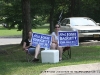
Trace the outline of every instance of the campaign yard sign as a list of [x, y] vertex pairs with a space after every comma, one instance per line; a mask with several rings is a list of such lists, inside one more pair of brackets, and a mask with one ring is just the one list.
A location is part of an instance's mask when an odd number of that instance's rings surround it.
[[52, 39], [50, 35], [42, 34], [37, 33], [33, 33], [32, 36], [32, 46], [36, 47], [38, 44], [39, 44], [41, 48], [45, 48], [49, 49], [50, 48], [51, 40]]
[[78, 32], [76, 31], [62, 31], [58, 32], [58, 34], [59, 38], [58, 36], [58, 42], [59, 46], [63, 47], [70, 46], [79, 46]]

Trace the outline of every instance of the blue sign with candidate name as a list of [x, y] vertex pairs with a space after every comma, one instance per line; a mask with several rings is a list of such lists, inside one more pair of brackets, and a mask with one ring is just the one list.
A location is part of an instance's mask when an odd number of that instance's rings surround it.
[[41, 49], [42, 48], [48, 48], [49, 49], [50, 48], [51, 40], [51, 38], [52, 40], [51, 35], [44, 34], [34, 33], [32, 35], [32, 46], [36, 47], [39, 43]]
[[76, 31], [60, 31], [58, 35], [59, 36], [58, 39], [58, 45], [62, 47], [71, 46], [79, 46], [78, 32]]

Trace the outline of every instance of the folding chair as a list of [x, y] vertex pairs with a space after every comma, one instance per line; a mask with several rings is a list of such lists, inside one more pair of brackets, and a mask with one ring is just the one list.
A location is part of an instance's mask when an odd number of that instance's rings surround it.
[[71, 47], [64, 47], [63, 51], [63, 55], [66, 59], [71, 58]]
[[[27, 52], [26, 53], [26, 59], [28, 62], [32, 62], [34, 55], [33, 53], [33, 55]], [[40, 51], [43, 50], [44, 50], [44, 48], [40, 48]], [[39, 58], [41, 58], [40, 55], [41, 57], [41, 52], [39, 54]]]
[[30, 62], [33, 60], [33, 55], [29, 54], [31, 53], [26, 52], [26, 59], [29, 63]]

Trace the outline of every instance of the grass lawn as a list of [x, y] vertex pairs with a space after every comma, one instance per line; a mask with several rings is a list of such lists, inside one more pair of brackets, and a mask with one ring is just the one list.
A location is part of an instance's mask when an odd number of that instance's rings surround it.
[[[54, 64], [44, 64], [40, 62], [42, 61], [37, 62], [39, 63], [28, 62], [26, 61], [26, 57], [25, 53], [22, 49], [22, 46], [18, 45], [19, 44], [15, 45], [11, 45], [12, 44], [8, 45], [1, 45], [0, 48], [0, 75], [39, 75], [41, 71], [45, 70], [52, 67], [64, 66], [71, 65], [82, 64], [93, 63], [100, 62], [100, 46], [86, 46], [72, 47], [72, 58], [70, 59], [64, 60], [58, 63]], [[17, 29], [8, 30], [6, 29], [0, 28], [0, 36], [6, 36], [21, 35], [21, 31], [17, 31]], [[46, 33], [48, 32], [48, 28], [46, 27], [41, 27], [37, 29], [33, 29], [34, 32], [45, 33]]]
[[[18, 35], [22, 35], [22, 31], [17, 31], [17, 29], [13, 29], [9, 30], [1, 26], [0, 27], [0, 36], [11, 36]], [[47, 34], [48, 32], [49, 27], [48, 24], [44, 24], [46, 25], [41, 26], [36, 29], [32, 29], [33, 32], [42, 33]]]
[[8, 45], [4, 46], [0, 46], [0, 75], [39, 75], [41, 71], [45, 70], [52, 67], [64, 66], [71, 65], [82, 64], [93, 63], [100, 62], [100, 47], [98, 46], [86, 46], [72, 47], [72, 58], [70, 59], [64, 60], [58, 63], [54, 64], [45, 64], [41, 63], [41, 61], [37, 63], [29, 62], [26, 61], [26, 57], [24, 56], [26, 56], [24, 51], [22, 51], [22, 47], [19, 45]]

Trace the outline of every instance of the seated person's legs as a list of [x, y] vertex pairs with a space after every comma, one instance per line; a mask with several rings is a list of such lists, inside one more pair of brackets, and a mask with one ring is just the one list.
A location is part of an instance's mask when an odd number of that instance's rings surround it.
[[28, 48], [28, 53], [32, 55], [36, 54], [35, 53], [35, 48]]
[[57, 44], [53, 43], [51, 45], [51, 49], [57, 49]]
[[40, 52], [40, 45], [37, 45], [36, 48], [28, 48], [28, 53], [31, 53], [29, 54], [34, 55], [34, 60], [32, 61], [39, 61], [38, 56]]
[[35, 55], [34, 58], [38, 58], [38, 56], [40, 52], [40, 46], [39, 43], [36, 47], [35, 51]]
[[63, 60], [62, 59], [63, 48], [61, 47], [57, 47], [57, 48], [59, 51], [59, 60]]
[[58, 47], [58, 45], [54, 43], [51, 44], [51, 49], [55, 49], [59, 50], [59, 60], [62, 60], [62, 56], [63, 48], [62, 47]]

